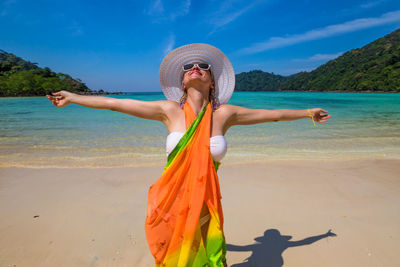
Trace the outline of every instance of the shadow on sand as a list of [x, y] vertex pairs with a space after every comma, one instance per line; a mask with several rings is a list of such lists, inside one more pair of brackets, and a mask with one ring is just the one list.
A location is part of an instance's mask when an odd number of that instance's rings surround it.
[[231, 265], [231, 267], [279, 267], [283, 266], [283, 261], [282, 254], [287, 248], [311, 244], [323, 238], [336, 235], [329, 230], [327, 233], [321, 235], [309, 237], [302, 240], [296, 241], [289, 241], [293, 236], [287, 236], [281, 235], [277, 229], [269, 229], [264, 232], [264, 236], [255, 238], [256, 243], [249, 245], [241, 246], [237, 245], [227, 244], [227, 250], [232, 251], [251, 251], [252, 253], [244, 262], [237, 264]]

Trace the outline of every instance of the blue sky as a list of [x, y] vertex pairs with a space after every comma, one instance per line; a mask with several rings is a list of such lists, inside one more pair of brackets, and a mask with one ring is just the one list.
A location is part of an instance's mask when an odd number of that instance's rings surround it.
[[330, 1], [290, 1], [207, 0], [201, 1], [188, 0], [176, 1], [159, 0], [143, 1], [94, 1], [73, 0], [65, 1], [35, 0], [0, 0], [0, 48], [32, 62], [37, 62], [42, 67], [48, 67], [57, 72], [69, 73], [72, 77], [82, 79], [91, 89], [111, 91], [161, 91], [158, 78], [158, 72], [161, 61], [168, 51], [189, 43], [208, 43], [221, 49], [231, 60], [236, 73], [258, 69], [276, 74], [287, 75], [303, 71], [309, 71], [351, 49], [362, 47], [372, 41], [400, 28], [400, 0]]

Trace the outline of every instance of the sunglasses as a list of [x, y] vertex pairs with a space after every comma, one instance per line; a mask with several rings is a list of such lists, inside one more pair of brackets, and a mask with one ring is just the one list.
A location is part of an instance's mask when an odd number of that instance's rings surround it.
[[194, 66], [196, 66], [201, 70], [209, 70], [211, 67], [212, 66], [206, 63], [190, 63], [192, 64], [187, 64], [183, 65], [183, 71], [188, 71], [194, 68]]

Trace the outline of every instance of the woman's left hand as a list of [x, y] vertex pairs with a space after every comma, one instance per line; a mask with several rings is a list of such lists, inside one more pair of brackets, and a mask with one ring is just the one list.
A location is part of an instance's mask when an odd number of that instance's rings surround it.
[[317, 122], [322, 123], [327, 122], [325, 121], [331, 117], [331, 115], [325, 114], [322, 113], [326, 113], [329, 112], [321, 108], [312, 108], [314, 109], [310, 109], [310, 112], [313, 117], [314, 121]]

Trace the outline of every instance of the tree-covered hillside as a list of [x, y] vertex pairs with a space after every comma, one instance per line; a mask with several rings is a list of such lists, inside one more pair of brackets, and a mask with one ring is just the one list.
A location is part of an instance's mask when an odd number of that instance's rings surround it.
[[[373, 91], [400, 92], [400, 29], [399, 29], [361, 48], [352, 50], [335, 59], [330, 61], [311, 72], [302, 72], [287, 77], [277, 76], [275, 80], [271, 77], [272, 74], [258, 71], [256, 79], [252, 72], [238, 74], [236, 77], [239, 78], [236, 87], [237, 90], [250, 90], [246, 88], [254, 88], [258, 91], [292, 90], [307, 91]], [[261, 84], [265, 80], [270, 80], [269, 84]], [[278, 84], [274, 81], [278, 80], [282, 81]]]
[[48, 68], [41, 68], [37, 66], [37, 63], [32, 63], [24, 60], [14, 55], [1, 50], [0, 51], [0, 96], [43, 96], [51, 92], [62, 90], [66, 90], [78, 93], [85, 93], [90, 92], [89, 88], [83, 83], [79, 79], [75, 80], [70, 76], [66, 74], [53, 72]]
[[235, 90], [240, 91], [277, 91], [281, 87], [283, 83], [287, 82], [288, 78], [280, 75], [276, 75], [271, 73], [264, 72], [260, 70], [253, 70], [253, 71], [241, 73], [236, 75], [236, 85]]

